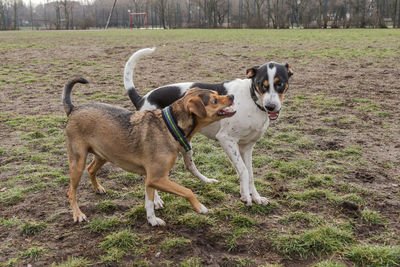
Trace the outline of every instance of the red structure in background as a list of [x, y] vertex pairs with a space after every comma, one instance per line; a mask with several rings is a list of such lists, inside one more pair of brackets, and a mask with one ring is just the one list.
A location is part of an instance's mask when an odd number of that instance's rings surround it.
[[130, 27], [133, 28], [133, 16], [138, 15], [144, 15], [145, 25], [146, 29], [148, 28], [147, 17], [147, 12], [143, 12], [139, 13], [130, 13]]

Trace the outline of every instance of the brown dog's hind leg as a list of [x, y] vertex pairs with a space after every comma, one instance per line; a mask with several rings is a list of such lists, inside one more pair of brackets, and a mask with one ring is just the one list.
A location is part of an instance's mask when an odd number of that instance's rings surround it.
[[96, 177], [97, 172], [107, 161], [104, 159], [96, 155], [94, 155], [94, 157], [92, 161], [89, 165], [87, 169], [90, 177], [93, 188], [95, 192], [100, 194], [104, 194], [107, 192], [106, 191], [101, 185], [98, 181]]
[[78, 150], [72, 149], [69, 145], [68, 148], [69, 169], [70, 173], [70, 184], [68, 192], [68, 196], [73, 214], [73, 218], [74, 222], [81, 222], [86, 220], [86, 215], [80, 211], [77, 201], [77, 188], [84, 170], [86, 161], [87, 153], [87, 149], [82, 147]]
[[189, 201], [193, 209], [194, 210], [198, 213], [204, 214], [208, 212], [207, 208], [199, 202], [191, 190], [176, 183], [171, 181], [168, 178], [164, 177], [159, 179], [154, 179], [150, 182], [151, 186], [159, 190], [166, 192], [172, 193], [183, 197]]

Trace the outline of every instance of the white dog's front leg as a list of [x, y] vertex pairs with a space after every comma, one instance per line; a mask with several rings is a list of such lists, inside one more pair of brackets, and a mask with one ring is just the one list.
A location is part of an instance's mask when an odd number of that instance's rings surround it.
[[214, 179], [210, 179], [201, 174], [198, 170], [194, 163], [193, 158], [193, 152], [194, 151], [190, 150], [186, 152], [183, 152], [183, 155], [186, 168], [196, 177], [200, 179], [202, 181], [206, 183], [218, 183], [219, 181]]
[[254, 182], [254, 175], [252, 165], [252, 153], [254, 145], [255, 144], [248, 144], [250, 145], [240, 146], [240, 152], [246, 166], [249, 173], [249, 188], [252, 199], [255, 203], [263, 205], [268, 205], [269, 203], [268, 199], [264, 197], [261, 197], [257, 191]]
[[233, 140], [229, 140], [227, 136], [219, 136], [217, 133], [217, 138], [226, 153], [235, 167], [239, 177], [240, 181], [240, 189], [241, 199], [245, 204], [247, 206], [251, 206], [252, 202], [249, 189], [249, 173], [245, 164], [241, 156], [237, 142]]

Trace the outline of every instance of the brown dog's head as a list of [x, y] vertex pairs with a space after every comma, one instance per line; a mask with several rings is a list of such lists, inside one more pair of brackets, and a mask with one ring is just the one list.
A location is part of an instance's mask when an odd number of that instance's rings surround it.
[[233, 110], [232, 106], [234, 102], [234, 95], [219, 95], [218, 92], [208, 89], [192, 88], [185, 94], [183, 98], [185, 109], [198, 117], [199, 122], [208, 124], [221, 119], [226, 118], [233, 116], [237, 112]]

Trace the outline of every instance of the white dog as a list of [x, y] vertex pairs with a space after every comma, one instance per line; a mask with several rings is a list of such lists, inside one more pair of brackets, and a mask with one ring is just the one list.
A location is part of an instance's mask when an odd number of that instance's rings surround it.
[[[270, 62], [258, 67], [254, 67], [247, 70], [247, 79], [239, 79], [218, 84], [209, 84], [189, 82], [173, 84], [157, 88], [142, 97], [138, 95], [133, 82], [133, 71], [139, 59], [144, 56], [154, 52], [155, 48], [146, 48], [135, 52], [126, 63], [124, 71], [124, 85], [132, 102], [138, 110], [151, 110], [164, 108], [183, 96], [188, 89], [195, 87], [216, 90], [221, 95], [234, 94], [236, 113], [233, 117], [216, 122], [199, 131], [209, 138], [219, 141], [222, 147], [235, 167], [240, 179], [240, 188], [241, 200], [248, 206], [252, 205], [252, 201], [258, 204], [267, 205], [268, 201], [265, 197], [261, 197], [255, 187], [252, 166], [252, 153], [254, 145], [263, 136], [269, 125], [269, 121], [277, 119], [282, 106], [283, 94], [288, 88], [289, 77], [293, 74], [288, 64], [283, 65], [275, 62]], [[207, 178], [198, 171], [192, 159], [193, 151], [184, 152], [184, 161], [187, 168], [192, 174], [205, 182], [217, 182], [217, 180]], [[164, 203], [156, 193], [155, 204], [156, 209], [162, 208]]]

